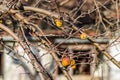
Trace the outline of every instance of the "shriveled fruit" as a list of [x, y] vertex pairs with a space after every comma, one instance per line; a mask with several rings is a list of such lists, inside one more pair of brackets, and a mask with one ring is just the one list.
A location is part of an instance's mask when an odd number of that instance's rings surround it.
[[87, 37], [88, 36], [84, 33], [83, 33], [81, 34], [80, 35], [80, 39], [86, 39]]
[[76, 69], [76, 63], [74, 59], [72, 59], [70, 65], [72, 69]]
[[69, 66], [71, 63], [70, 57], [66, 56], [62, 58], [62, 65], [65, 67]]
[[58, 19], [55, 19], [55, 24], [59, 29], [62, 25], [62, 21]]

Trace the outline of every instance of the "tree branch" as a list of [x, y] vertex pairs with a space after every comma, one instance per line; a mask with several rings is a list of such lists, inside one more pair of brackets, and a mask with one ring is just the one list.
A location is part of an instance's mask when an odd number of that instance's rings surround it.
[[[87, 35], [87, 39], [99, 50], [102, 54], [103, 52], [103, 56], [104, 55], [114, 64], [120, 69], [120, 65], [118, 61], [111, 56], [108, 52], [104, 51], [104, 49], [100, 47], [100, 45], [93, 40], [93, 39], [88, 36]], [[78, 28], [73, 26], [72, 28], [77, 31], [78, 29]], [[83, 33], [81, 30], [80, 33]]]
[[[102, 49], [99, 45], [99, 44], [95, 42], [95, 41], [88, 37], [88, 39], [95, 47], [99, 49], [99, 51], [100, 51], [112, 62], [119, 68], [120, 68], [120, 64], [108, 53], [104, 51], [102, 51]], [[27, 10], [36, 11], [37, 12], [43, 13], [50, 16], [52, 13], [53, 15], [51, 15], [55, 17], [58, 18], [58, 15], [57, 14], [53, 14], [52, 12], [47, 11], [47, 12], [41, 9], [29, 7], [24, 7], [26, 11]], [[73, 29], [77, 31], [79, 29], [76, 27], [72, 27]], [[42, 11], [43, 11], [44, 12], [42, 12]]]
[[59, 15], [55, 13], [42, 9], [33, 7], [24, 6], [24, 10], [28, 11], [26, 10], [31, 11], [32, 11], [36, 12], [47, 15], [52, 17], [59, 18]]
[[[63, 69], [63, 67], [58, 57], [57, 57], [57, 55], [54, 53], [54, 51], [51, 50], [51, 54], [56, 62], [61, 69], [64, 74], [68, 80], [72, 80], [71, 76], [69, 74], [67, 71]], [[29, 25], [29, 24], [32, 24], [30, 23], [22, 16], [20, 14], [17, 13], [16, 14], [14, 10], [11, 9], [9, 12], [10, 14], [15, 14], [13, 16], [15, 16], [18, 20], [21, 20], [24, 23]], [[41, 34], [44, 35], [44, 33], [42, 31], [37, 25], [33, 24], [34, 26]], [[50, 41], [48, 45], [50, 44], [52, 44]], [[47, 39], [47, 38], [46, 38]], [[48, 41], [48, 40], [47, 41]]]
[[[35, 69], [38, 73], [40, 78], [41, 76], [41, 70], [42, 72], [41, 66], [38, 61], [34, 56], [29, 50], [25, 50], [26, 49], [27, 49], [23, 43], [12, 31], [2, 24], [0, 24], [0, 29], [4, 30], [5, 31], [9, 34], [21, 45], [25, 51], [25, 52], [28, 56], [31, 61], [31, 65], [32, 63], [33, 67], [35, 67]], [[49, 79], [47, 80], [51, 80], [53, 79]], [[44, 74], [43, 76], [45, 76]], [[47, 78], [48, 78], [48, 77], [47, 76]]]

